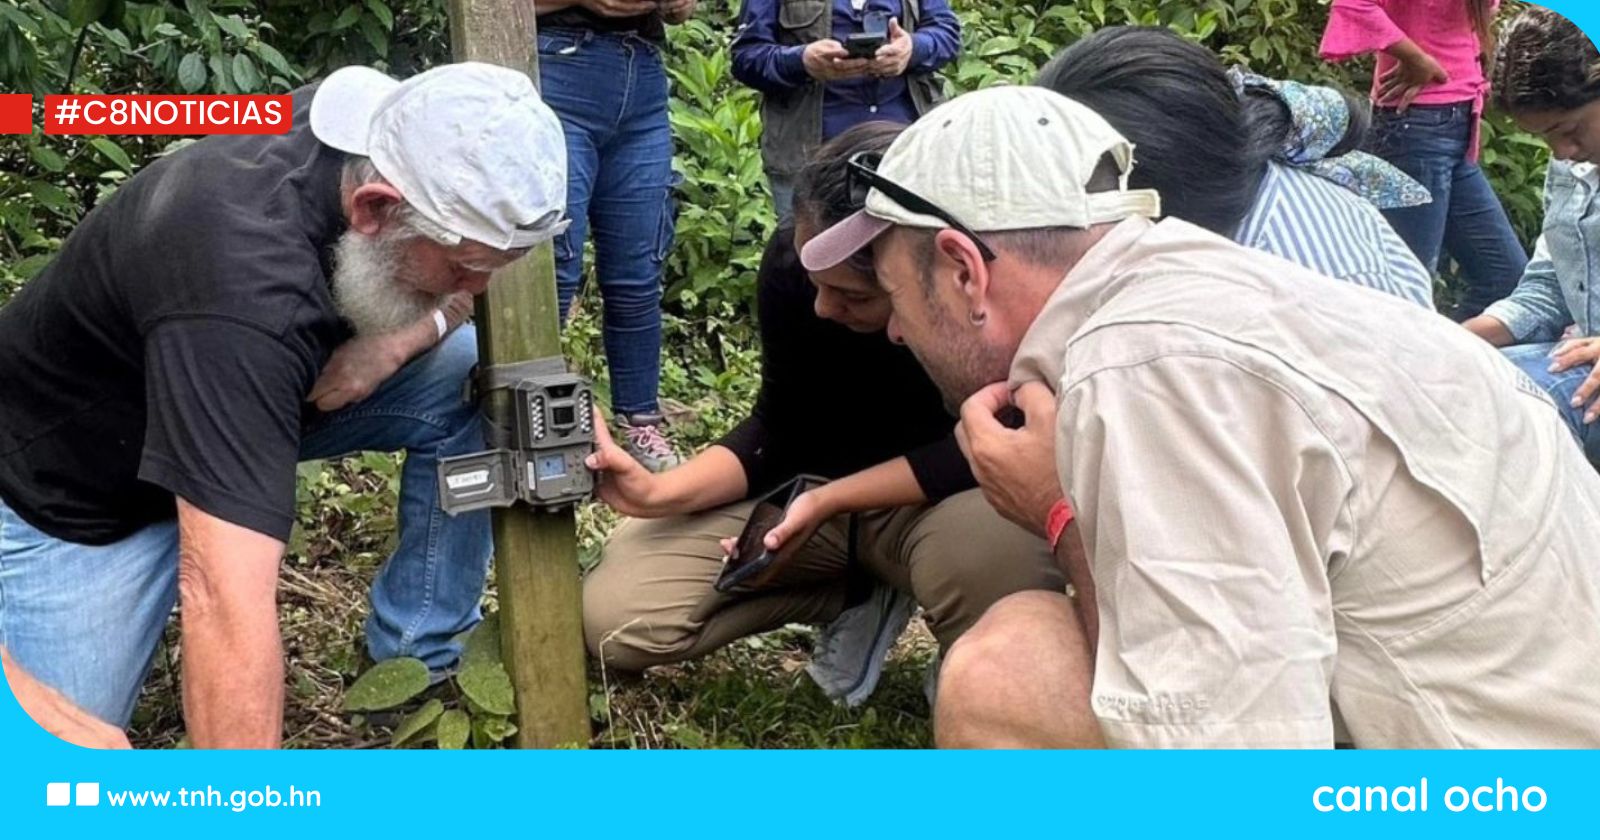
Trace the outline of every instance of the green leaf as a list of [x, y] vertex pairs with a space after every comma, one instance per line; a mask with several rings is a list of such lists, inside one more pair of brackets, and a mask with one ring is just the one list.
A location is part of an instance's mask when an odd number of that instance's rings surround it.
[[484, 748], [501, 743], [518, 731], [518, 727], [506, 718], [498, 716], [482, 716], [473, 719], [473, 744], [479, 748]]
[[125, 172], [132, 173], [135, 167], [132, 161], [125, 151], [115, 143], [103, 137], [99, 137], [89, 140], [90, 145], [108, 160]]
[[234, 57], [232, 65], [232, 75], [234, 82], [240, 93], [251, 93], [258, 89], [262, 79], [253, 61], [246, 54], [240, 53]]
[[110, 6], [110, 0], [69, 0], [67, 11], [67, 18], [72, 27], [80, 29], [100, 20], [106, 13]]
[[346, 693], [344, 707], [345, 711], [377, 711], [395, 707], [426, 690], [429, 684], [429, 673], [426, 664], [416, 658], [396, 658], [379, 663], [360, 676]]
[[266, 43], [258, 41], [251, 44], [248, 49], [275, 71], [286, 77], [293, 77], [297, 75], [282, 54], [277, 49]]
[[210, 56], [208, 64], [215, 82], [215, 86], [221, 93], [233, 93], [235, 90], [229, 70], [229, 61], [225, 55], [219, 54]]
[[436, 724], [436, 732], [439, 749], [454, 750], [464, 749], [471, 734], [471, 721], [466, 713], [455, 709], [443, 713], [439, 718]]
[[361, 16], [361, 7], [357, 5], [350, 5], [343, 10], [333, 22], [330, 28], [333, 31], [340, 31], [348, 28], [354, 25]]
[[392, 13], [388, 6], [379, 0], [366, 0], [366, 6], [378, 20], [386, 30], [392, 30], [394, 21]]
[[203, 57], [198, 53], [191, 52], [182, 59], [178, 71], [178, 79], [180, 87], [186, 92], [192, 93], [201, 90], [206, 84], [207, 74]]
[[49, 147], [41, 146], [35, 146], [29, 149], [31, 158], [44, 169], [50, 172], [62, 172], [66, 166], [66, 161], [64, 157]]
[[464, 645], [462, 660], [463, 668], [476, 664], [502, 664], [500, 621], [500, 614], [496, 612], [485, 615], [483, 619], [470, 633]]
[[488, 712], [501, 715], [510, 715], [516, 712], [514, 692], [510, 677], [501, 663], [477, 662], [463, 668], [457, 678], [457, 683], [465, 695]]
[[111, 24], [102, 24], [100, 32], [114, 45], [124, 52], [129, 51], [133, 49], [132, 45], [128, 38], [121, 30], [113, 28], [106, 28]]
[[61, 188], [45, 182], [30, 182], [29, 190], [36, 201], [52, 209], [67, 209], [73, 207], [74, 203], [68, 194]]
[[1016, 51], [1021, 44], [1018, 38], [1010, 36], [995, 36], [982, 44], [977, 51], [978, 56], [985, 57]]
[[10, 20], [16, 26], [23, 31], [36, 36], [41, 34], [41, 29], [35, 20], [14, 5], [7, 3], [0, 3], [0, 16]]
[[229, 35], [241, 42], [247, 42], [251, 36], [249, 29], [238, 15], [232, 15], [224, 16], [213, 13], [213, 19], [220, 28]]
[[358, 28], [377, 56], [381, 58], [387, 57], [388, 51], [388, 35], [380, 25], [371, 17], [361, 18], [360, 24]]
[[11, 269], [16, 275], [26, 280], [35, 277], [54, 257], [50, 254], [38, 254], [26, 258], [18, 262]]
[[444, 710], [443, 703], [437, 699], [431, 699], [419, 709], [406, 717], [394, 731], [391, 740], [391, 746], [398, 748], [412, 740], [440, 718]]

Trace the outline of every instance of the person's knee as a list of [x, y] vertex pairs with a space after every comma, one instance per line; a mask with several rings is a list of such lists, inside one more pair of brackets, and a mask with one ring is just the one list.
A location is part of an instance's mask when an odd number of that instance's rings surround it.
[[612, 576], [592, 574], [584, 580], [582, 591], [584, 638], [589, 654], [608, 668], [624, 671], [641, 671], [655, 663], [637, 643], [631, 631], [640, 618], [628, 605], [626, 586]]
[[638, 562], [642, 552], [649, 552], [647, 528], [634, 527], [640, 523], [629, 522], [619, 529], [604, 549], [599, 564], [585, 577], [582, 587], [584, 638], [589, 654], [609, 669], [636, 673], [652, 666], [679, 661], [693, 640], [692, 634], [664, 614], [657, 583], [647, 573], [650, 564]]
[[1013, 594], [1032, 591], [1063, 593], [1067, 583], [1045, 541], [1000, 518], [980, 495], [974, 494], [976, 502], [958, 497], [948, 501], [920, 525], [921, 534], [909, 557], [911, 586], [935, 636], [948, 648], [973, 627], [993, 605]]
[[[642, 317], [658, 319], [662, 298], [662, 289], [659, 279], [659, 266], [655, 265], [656, 277], [639, 282], [637, 277], [614, 277], [600, 284], [604, 299], [604, 319], [607, 324], [631, 324]], [[612, 269], [617, 274], [624, 273], [619, 269]], [[645, 322], [653, 325], [652, 321]]]
[[941, 748], [1051, 748], [1100, 746], [1100, 734], [1087, 712], [1087, 695], [1074, 698], [1073, 684], [1087, 685], [1090, 667], [1075, 626], [1063, 624], [1077, 621], [1071, 599], [1064, 594], [1032, 591], [1013, 594], [999, 601], [948, 650], [940, 675], [935, 727], [936, 741]]
[[1064, 610], [1070, 618], [1071, 600], [1065, 594], [1031, 591], [1013, 594], [995, 603], [962, 638], [950, 647], [946, 654], [940, 677], [942, 703], [951, 688], [967, 691], [995, 684], [995, 678], [1005, 678], [1008, 682], [1015, 678], [1026, 679], [1031, 670], [1031, 661], [1042, 627], [1058, 620]]

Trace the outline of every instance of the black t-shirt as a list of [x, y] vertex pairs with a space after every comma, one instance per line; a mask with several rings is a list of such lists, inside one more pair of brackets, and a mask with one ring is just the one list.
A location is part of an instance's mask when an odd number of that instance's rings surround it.
[[571, 7], [536, 16], [536, 24], [538, 31], [553, 28], [588, 30], [607, 33], [636, 32], [639, 36], [663, 45], [667, 39], [665, 25], [659, 10], [640, 15], [627, 17], [610, 17], [599, 15], [578, 6]]
[[933, 501], [978, 486], [952, 434], [956, 420], [946, 411], [936, 387], [907, 348], [893, 344], [884, 333], [862, 334], [815, 315], [815, 291], [795, 252], [792, 229], [783, 228], [769, 242], [758, 272], [757, 304], [762, 348], [762, 382], [752, 414], [719, 442], [737, 455], [746, 473], [751, 496], [760, 495], [802, 472], [836, 479], [904, 455], [925, 494]]
[[346, 228], [337, 191], [344, 155], [316, 141], [308, 125], [312, 86], [294, 93], [293, 129], [284, 136], [209, 137], [147, 166], [79, 224], [55, 259], [0, 311], [0, 498], [32, 525], [62, 540], [106, 544], [175, 515], [174, 493], [219, 518], [279, 539], [287, 539], [294, 519], [294, 481], [306, 396], [331, 351], [350, 335], [334, 307], [328, 282], [331, 246]]

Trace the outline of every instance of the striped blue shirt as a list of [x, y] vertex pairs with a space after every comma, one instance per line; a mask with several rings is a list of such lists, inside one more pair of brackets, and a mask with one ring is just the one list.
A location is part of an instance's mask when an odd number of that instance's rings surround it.
[[1332, 278], [1381, 291], [1434, 310], [1432, 276], [1373, 205], [1348, 189], [1310, 173], [1272, 162], [1263, 180], [1255, 203], [1234, 237], [1235, 241], [1306, 266]]

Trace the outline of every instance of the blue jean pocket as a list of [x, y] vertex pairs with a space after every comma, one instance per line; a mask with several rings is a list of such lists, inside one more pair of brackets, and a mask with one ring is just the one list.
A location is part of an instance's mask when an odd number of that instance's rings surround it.
[[555, 259], [559, 262], [570, 260], [576, 257], [581, 244], [575, 245], [573, 239], [573, 226], [569, 225], [567, 230], [558, 235], [553, 241], [553, 246]]
[[557, 32], [539, 32], [536, 37], [538, 54], [544, 58], [559, 58], [576, 54], [581, 45], [581, 38], [577, 35], [559, 31]]
[[671, 252], [675, 239], [675, 230], [678, 204], [676, 194], [684, 179], [683, 174], [673, 169], [669, 182], [665, 188], [652, 256], [657, 264], [664, 262]]

